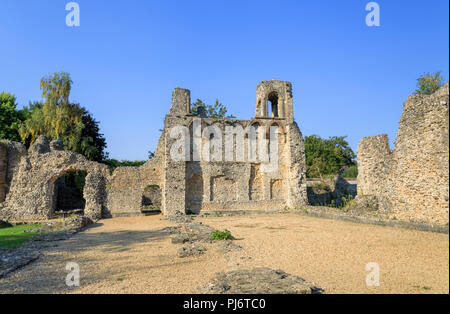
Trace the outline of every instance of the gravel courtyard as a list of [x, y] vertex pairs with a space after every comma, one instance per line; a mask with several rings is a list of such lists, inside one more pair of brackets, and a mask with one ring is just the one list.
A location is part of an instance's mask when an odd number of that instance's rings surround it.
[[[278, 269], [303, 278], [321, 288], [327, 293], [449, 293], [449, 235], [315, 218], [294, 214], [267, 214], [261, 215], [196, 218], [196, 220], [220, 230], [227, 229], [236, 237], [235, 243], [244, 249], [227, 253], [222, 252], [217, 244], [206, 244], [207, 252], [200, 256], [180, 258], [176, 254], [182, 244], [172, 244], [169, 234], [162, 228], [175, 225], [159, 216], [105, 219], [67, 240], [52, 243], [38, 260], [0, 280], [0, 293], [198, 293], [200, 288], [209, 283], [217, 272], [258, 267]], [[69, 262], [76, 262], [80, 267], [81, 287], [67, 287], [65, 282], [68, 272], [65, 265]], [[369, 272], [364, 268], [368, 262], [377, 262], [380, 267], [380, 287], [366, 287], [366, 277]]]

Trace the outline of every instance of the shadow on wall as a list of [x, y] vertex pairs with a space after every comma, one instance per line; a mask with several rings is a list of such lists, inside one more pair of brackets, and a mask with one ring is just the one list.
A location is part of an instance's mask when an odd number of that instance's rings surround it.
[[353, 182], [353, 180], [343, 178], [339, 176], [331, 178], [327, 178], [323, 180], [319, 179], [308, 179], [307, 186], [307, 193], [309, 204], [315, 206], [319, 206], [330, 205], [338, 207], [343, 204], [343, 197], [347, 200], [351, 199], [356, 197], [357, 192], [356, 177]]

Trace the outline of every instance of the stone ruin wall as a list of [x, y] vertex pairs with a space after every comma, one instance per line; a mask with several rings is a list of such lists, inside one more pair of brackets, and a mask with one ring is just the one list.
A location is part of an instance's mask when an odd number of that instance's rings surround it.
[[6, 196], [9, 192], [12, 179], [15, 172], [22, 156], [26, 154], [26, 149], [22, 144], [15, 142], [7, 140], [0, 140], [0, 205], [6, 200]]
[[[202, 119], [202, 128], [209, 126], [216, 126], [225, 134], [225, 126], [241, 125], [243, 129], [254, 123], [268, 127], [275, 123], [280, 127], [279, 142], [280, 153], [278, 171], [271, 173], [261, 173], [261, 164], [248, 162], [225, 161], [225, 151], [220, 162], [192, 161], [175, 161], [170, 155], [170, 149], [177, 139], [170, 137], [170, 129], [175, 126], [184, 126], [191, 129], [190, 138], [193, 138], [191, 125], [196, 117], [190, 113], [190, 91], [186, 89], [176, 88], [172, 96], [172, 106], [165, 118], [163, 131], [153, 158], [141, 167], [123, 167], [115, 170], [107, 187], [107, 205], [108, 213], [113, 216], [129, 216], [142, 214], [143, 206], [142, 202], [146, 187], [155, 185], [161, 188], [161, 211], [169, 215], [177, 211], [197, 213], [201, 211], [254, 210], [292, 208], [307, 204], [304, 146], [303, 138], [299, 129], [292, 117], [292, 88], [290, 82], [274, 81], [263, 81], [257, 88], [257, 99], [256, 118], [252, 120]], [[267, 95], [275, 92], [280, 96], [277, 104], [282, 117], [276, 118], [268, 117]], [[244, 157], [248, 157], [248, 138], [244, 138]], [[222, 148], [226, 147], [222, 136]]]
[[[275, 123], [278, 127], [278, 140], [279, 154], [278, 167], [272, 172], [263, 172], [264, 163], [248, 161], [248, 134], [244, 139], [245, 161], [175, 161], [170, 155], [171, 148], [176, 140], [169, 135], [172, 126], [184, 126], [188, 129], [197, 117], [190, 113], [190, 90], [176, 88], [173, 93], [172, 106], [165, 119], [164, 127], [153, 158], [140, 167], [119, 167], [111, 175], [106, 165], [90, 161], [81, 155], [63, 150], [62, 143], [57, 141], [49, 142], [44, 136], [40, 136], [27, 152], [22, 144], [11, 142], [0, 147], [0, 185], [5, 187], [5, 171], [6, 173], [6, 201], [0, 204], [0, 217], [12, 220], [37, 220], [50, 218], [54, 215], [56, 203], [55, 182], [68, 171], [81, 171], [86, 172], [84, 192], [85, 206], [85, 215], [97, 219], [101, 217], [130, 216], [142, 215], [149, 197], [154, 197], [161, 206], [162, 213], [169, 215], [177, 211], [186, 212], [241, 210], [256, 210], [294, 208], [307, 204], [304, 144], [299, 127], [293, 120], [292, 107], [292, 88], [290, 83], [274, 80], [261, 82], [257, 88], [257, 106], [254, 120], [201, 119], [203, 126], [217, 126], [225, 135], [225, 126], [240, 124], [244, 130], [254, 124], [268, 128]], [[274, 95], [278, 96], [276, 103], [277, 116], [269, 117], [268, 94], [274, 101]], [[222, 147], [225, 147], [225, 136], [222, 137]], [[149, 187], [156, 189], [151, 193], [147, 192]], [[265, 140], [269, 144], [268, 133]], [[224, 150], [221, 160], [225, 160]], [[237, 145], [236, 138], [233, 145]]]
[[[222, 161], [207, 162], [203, 160], [199, 161], [174, 161], [170, 155], [170, 149], [176, 140], [169, 136], [169, 132], [165, 132], [165, 158], [164, 189], [163, 202], [165, 207], [171, 211], [188, 211], [196, 213], [201, 212], [239, 210], [258, 210], [292, 208], [307, 204], [304, 145], [302, 135], [297, 125], [292, 119], [291, 83], [273, 80], [268, 82], [264, 80], [257, 88], [257, 105], [255, 118], [251, 120], [209, 119], [202, 119], [202, 128], [209, 126], [217, 127], [224, 135], [226, 126], [241, 126], [244, 130], [250, 126], [256, 124], [269, 130], [270, 125], [277, 124], [278, 128], [279, 161], [275, 171], [267, 172], [260, 171], [265, 163], [252, 162], [248, 160], [248, 134], [244, 139], [244, 161], [237, 161], [234, 153], [232, 161], [225, 161], [225, 151], [222, 151]], [[173, 95], [173, 105], [165, 120], [165, 131], [174, 126], [184, 126], [189, 129], [196, 117], [190, 114], [190, 90], [176, 88]], [[266, 94], [276, 92], [280, 97], [277, 103], [280, 115], [276, 118], [268, 116], [267, 99]], [[225, 149], [225, 137], [223, 135], [221, 145]], [[268, 135], [265, 141], [269, 145]], [[190, 138], [194, 137], [191, 129]], [[234, 145], [238, 142], [235, 138]]]
[[23, 144], [12, 142], [8, 143], [9, 154], [8, 159], [8, 171], [11, 175], [10, 179], [9, 192], [6, 196], [6, 200], [0, 206], [0, 218], [5, 218], [12, 221], [29, 220], [39, 220], [51, 218], [54, 214], [56, 198], [54, 194], [56, 180], [69, 171], [83, 171], [87, 173], [84, 191], [84, 197], [86, 204], [84, 211], [85, 215], [94, 219], [98, 219], [103, 215], [105, 199], [105, 189], [109, 176], [108, 166], [87, 160], [84, 156], [68, 151], [62, 150], [62, 144], [58, 141], [49, 142], [44, 136], [40, 136], [27, 152]]
[[379, 202], [379, 210], [389, 213], [391, 218], [395, 219], [445, 225], [449, 219], [449, 95], [449, 86], [448, 82], [432, 95], [411, 95], [404, 104], [404, 110], [400, 121], [394, 150], [389, 150], [388, 138], [386, 134], [363, 138], [358, 147], [358, 195], [376, 195]]

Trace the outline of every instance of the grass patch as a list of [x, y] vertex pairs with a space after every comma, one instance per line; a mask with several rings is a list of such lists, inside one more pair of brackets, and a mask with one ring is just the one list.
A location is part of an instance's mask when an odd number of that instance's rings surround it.
[[233, 238], [230, 231], [226, 229], [223, 231], [217, 230], [212, 233], [211, 232], [210, 240], [216, 240], [220, 241], [221, 240], [229, 240], [233, 239]]
[[39, 224], [26, 224], [22, 225], [18, 225], [11, 227], [4, 228], [0, 229], [0, 248], [14, 248], [19, 246], [25, 241], [38, 233], [38, 231], [34, 232], [23, 232], [24, 230], [29, 229], [37, 229], [42, 226]]

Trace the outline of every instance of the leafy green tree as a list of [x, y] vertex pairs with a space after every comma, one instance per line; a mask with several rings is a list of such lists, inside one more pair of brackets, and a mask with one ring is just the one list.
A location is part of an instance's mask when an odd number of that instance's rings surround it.
[[432, 74], [430, 73], [426, 73], [421, 76], [417, 79], [417, 88], [415, 92], [415, 94], [426, 95], [430, 95], [437, 91], [443, 84], [443, 78], [440, 74], [442, 73], [438, 72], [437, 72]]
[[62, 72], [51, 75], [42, 78], [40, 85], [44, 102], [41, 106], [37, 106], [30, 108], [31, 115], [22, 125], [20, 129], [20, 135], [23, 142], [28, 140], [32, 143], [41, 134], [47, 136], [50, 140], [61, 139], [68, 150], [76, 150], [76, 147], [81, 138], [81, 133], [83, 128], [82, 117], [82, 112], [80, 106], [71, 106], [69, 103], [69, 98], [72, 81], [68, 73]]
[[22, 142], [27, 145], [32, 144], [41, 133], [51, 140], [59, 139], [63, 142], [66, 149], [82, 154], [91, 160], [97, 161], [101, 161], [107, 158], [106, 146], [106, 141], [104, 137], [100, 132], [99, 124], [87, 110], [78, 104], [69, 103], [69, 98], [72, 82], [69, 74], [64, 72], [52, 74], [41, 79], [42, 96], [44, 99], [44, 103], [38, 102], [30, 103], [29, 106], [23, 109], [23, 114], [26, 118], [19, 129], [19, 132]]
[[305, 145], [306, 165], [307, 177], [321, 177], [324, 175], [338, 175], [343, 166], [350, 166], [355, 165], [355, 161], [356, 155], [350, 147], [344, 136], [339, 137], [335, 136], [328, 139], [323, 139], [317, 135], [305, 136]]
[[16, 109], [17, 105], [15, 95], [1, 91], [0, 96], [0, 138], [7, 139], [15, 141], [20, 141], [19, 131], [20, 125], [24, 118], [24, 112]]
[[205, 117], [210, 118], [221, 119], [226, 118], [233, 119], [236, 117], [232, 115], [227, 115], [228, 110], [227, 110], [226, 106], [219, 102], [218, 98], [213, 106], [205, 103], [200, 99], [197, 99], [196, 102], [191, 105], [191, 113], [196, 115], [200, 115], [202, 110], [202, 109], [199, 108], [203, 108], [203, 111], [205, 115]]
[[[104, 135], [100, 131], [99, 123], [89, 112], [86, 108], [82, 107], [81, 108], [83, 128], [81, 134], [81, 139], [77, 148], [75, 152], [82, 154], [91, 160], [99, 162], [108, 158], [108, 154], [106, 151], [107, 144]], [[78, 105], [72, 105], [75, 106], [80, 106]]]

